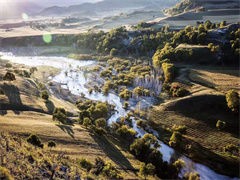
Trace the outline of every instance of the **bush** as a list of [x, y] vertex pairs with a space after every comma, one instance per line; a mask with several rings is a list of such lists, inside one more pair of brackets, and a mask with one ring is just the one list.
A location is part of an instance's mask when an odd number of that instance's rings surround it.
[[84, 159], [80, 159], [79, 163], [81, 167], [87, 170], [88, 172], [92, 169], [93, 165], [91, 162], [83, 158]]
[[128, 89], [124, 89], [123, 91], [119, 93], [120, 98], [127, 100], [132, 97], [132, 92], [129, 90]]
[[175, 131], [180, 132], [178, 133], [185, 134], [186, 133], [187, 127], [184, 125], [173, 125], [172, 130]]
[[51, 147], [56, 147], [56, 143], [53, 141], [49, 141], [48, 143], [48, 147], [53, 148]]
[[12, 64], [10, 63], [6, 63], [5, 67], [7, 68], [11, 68], [12, 66]]
[[169, 144], [171, 147], [176, 147], [180, 145], [182, 135], [180, 134], [182, 133], [177, 132], [173, 132], [173, 133], [170, 139]]
[[186, 89], [182, 87], [180, 83], [172, 83], [171, 86], [170, 90], [171, 96], [176, 97], [181, 97], [185, 96], [189, 93]]
[[218, 120], [216, 124], [216, 128], [218, 128], [218, 130], [221, 130], [225, 128], [226, 122], [219, 120]]
[[231, 90], [227, 92], [226, 97], [227, 104], [230, 109], [234, 112], [239, 112], [239, 96], [237, 92], [233, 90]]
[[110, 163], [108, 161], [104, 167], [102, 173], [103, 171], [103, 175], [106, 176], [111, 179], [121, 179], [121, 175], [120, 175], [118, 170]]
[[128, 109], [129, 105], [129, 103], [125, 101], [123, 107], [124, 109]]
[[169, 63], [163, 63], [162, 66], [163, 71], [164, 75], [164, 77], [165, 81], [163, 82], [171, 82], [173, 80], [175, 75], [174, 74], [175, 68], [173, 64]]
[[136, 122], [137, 126], [142, 128], [145, 129], [147, 127], [148, 123], [146, 120], [137, 120]]
[[48, 92], [46, 90], [42, 92], [41, 93], [41, 98], [47, 101], [49, 98]]
[[0, 179], [3, 180], [13, 180], [14, 179], [11, 175], [9, 171], [9, 170], [4, 167], [0, 166]]
[[38, 147], [43, 148], [44, 145], [42, 144], [40, 138], [38, 136], [34, 135], [30, 135], [27, 139], [27, 142], [33, 145]]
[[3, 80], [9, 81], [13, 81], [16, 80], [15, 75], [13, 73], [9, 72], [8, 72], [4, 75]]
[[200, 180], [200, 175], [196, 172], [191, 172], [189, 173], [184, 175], [185, 179], [192, 180]]
[[140, 168], [139, 173], [144, 176], [145, 180], [146, 178], [146, 177], [150, 175], [154, 175], [155, 173], [155, 166], [153, 164], [149, 163], [148, 164], [142, 163]]
[[110, 56], [112, 56], [112, 57], [117, 55], [118, 51], [116, 48], [112, 48], [110, 52]]
[[229, 144], [224, 147], [224, 151], [230, 153], [230, 154], [238, 156], [239, 152], [239, 147], [235, 145], [231, 144]]

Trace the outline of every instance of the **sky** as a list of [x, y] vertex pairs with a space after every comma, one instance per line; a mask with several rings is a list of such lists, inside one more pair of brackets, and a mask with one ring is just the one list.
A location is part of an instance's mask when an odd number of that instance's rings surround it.
[[38, 5], [47, 7], [48, 6], [67, 6], [71, 5], [80, 4], [86, 2], [96, 2], [101, 0], [1, 0], [0, 0], [0, 4], [13, 4], [17, 2], [20, 3], [22, 1], [22, 3], [24, 3], [29, 2], [34, 3]]

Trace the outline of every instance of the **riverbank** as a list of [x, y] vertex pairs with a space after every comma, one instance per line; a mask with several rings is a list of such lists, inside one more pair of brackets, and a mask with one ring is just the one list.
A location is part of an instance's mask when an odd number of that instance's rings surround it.
[[[217, 171], [230, 176], [239, 176], [239, 157], [234, 156], [224, 152], [224, 147], [229, 144], [233, 144], [237, 145], [239, 141], [238, 134], [239, 125], [238, 120], [238, 116], [227, 110], [225, 95], [226, 91], [234, 87], [238, 90], [240, 84], [236, 84], [240, 80], [237, 69], [229, 67], [207, 67], [178, 65], [179, 71], [182, 73], [174, 80], [185, 85], [190, 92], [190, 95], [182, 98], [175, 98], [165, 99], [165, 102], [159, 106], [155, 106], [151, 111], [150, 122], [155, 129], [159, 131], [160, 137], [165, 143], [168, 143], [171, 136], [171, 130], [174, 125], [186, 126], [186, 134], [183, 135], [183, 140], [181, 148], [178, 150], [195, 161], [206, 165]], [[227, 125], [224, 130], [220, 131], [216, 128], [216, 124], [217, 120], [225, 121]], [[230, 83], [233, 86], [229, 86]]]

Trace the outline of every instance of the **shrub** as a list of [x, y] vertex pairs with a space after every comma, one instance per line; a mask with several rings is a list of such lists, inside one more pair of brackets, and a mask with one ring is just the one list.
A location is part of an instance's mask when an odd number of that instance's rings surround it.
[[116, 48], [112, 48], [110, 52], [110, 56], [112, 56], [112, 57], [117, 55], [118, 51]]
[[200, 175], [196, 172], [192, 172], [188, 173], [184, 175], [185, 179], [192, 180], [200, 180]]
[[219, 130], [221, 130], [225, 128], [226, 122], [219, 120], [218, 120], [216, 124], [216, 128]]
[[42, 145], [40, 138], [38, 136], [31, 134], [33, 135], [31, 135], [27, 138], [27, 142], [37, 147], [39, 147], [43, 148], [43, 143]]
[[123, 99], [128, 100], [130, 97], [131, 99], [132, 93], [130, 90], [126, 89], [123, 90], [123, 91], [119, 93], [119, 96]]
[[53, 141], [49, 141], [48, 143], [48, 147], [53, 148], [51, 147], [56, 147], [56, 143]]
[[129, 103], [125, 101], [123, 107], [124, 109], [128, 109], [129, 105]]
[[163, 63], [162, 66], [163, 71], [164, 75], [164, 76], [165, 81], [163, 82], [171, 82], [174, 78], [174, 74], [175, 68], [173, 64], [169, 63]]
[[233, 90], [231, 90], [227, 92], [226, 97], [227, 104], [230, 109], [234, 112], [238, 112], [239, 110], [239, 96], [237, 92]]
[[145, 180], [146, 178], [146, 177], [150, 175], [154, 175], [155, 173], [155, 166], [153, 164], [149, 163], [148, 164], [142, 163], [140, 168], [139, 173], [144, 176]]
[[185, 134], [186, 133], [187, 127], [184, 125], [173, 125], [172, 130], [175, 131], [180, 132], [178, 133]]
[[31, 73], [25, 70], [23, 70], [23, 72], [22, 76], [28, 78], [30, 78], [31, 74]]
[[11, 68], [12, 66], [12, 64], [10, 63], [6, 63], [5, 67], [7, 68]]
[[91, 162], [83, 158], [81, 159], [80, 159], [79, 163], [81, 167], [87, 170], [88, 172], [92, 169], [93, 165]]
[[11, 175], [9, 171], [9, 170], [4, 167], [0, 166], [0, 179], [3, 180], [13, 180], [14, 179]]
[[138, 124], [136, 125], [144, 129], [146, 128], [148, 124], [146, 120], [137, 120], [136, 124]]
[[41, 98], [47, 101], [49, 98], [48, 92], [46, 90], [42, 92], [41, 93]]
[[110, 163], [108, 163], [110, 162], [106, 163], [104, 167], [102, 173], [103, 171], [103, 175], [104, 175], [111, 179], [121, 179], [121, 175], [120, 175], [118, 170]]
[[182, 135], [180, 134], [182, 133], [177, 132], [173, 132], [173, 133], [170, 139], [169, 144], [171, 147], [176, 147], [180, 145]]
[[9, 81], [13, 81], [16, 80], [15, 75], [13, 73], [9, 72], [8, 72], [4, 75], [3, 80]]
[[182, 97], [188, 94], [189, 93], [186, 89], [182, 87], [180, 83], [172, 83], [171, 86], [170, 90], [171, 96], [176, 97]]
[[224, 147], [224, 151], [234, 155], [238, 156], [239, 152], [239, 147], [235, 145], [231, 144], [229, 144]]

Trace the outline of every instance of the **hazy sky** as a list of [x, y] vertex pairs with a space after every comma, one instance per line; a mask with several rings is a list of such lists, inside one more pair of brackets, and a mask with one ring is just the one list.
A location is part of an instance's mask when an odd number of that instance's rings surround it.
[[17, 4], [27, 4], [29, 2], [37, 4], [37, 5], [46, 7], [49, 6], [67, 6], [79, 4], [86, 2], [93, 2], [102, 1], [100, 0], [0, 0], [0, 4], [10, 5]]

